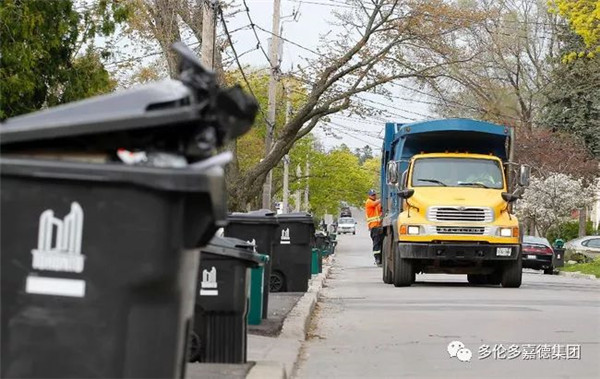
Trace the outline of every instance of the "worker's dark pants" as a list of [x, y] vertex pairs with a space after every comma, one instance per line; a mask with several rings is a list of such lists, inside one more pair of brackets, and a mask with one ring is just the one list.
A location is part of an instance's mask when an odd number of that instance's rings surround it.
[[373, 251], [374, 257], [376, 262], [379, 263], [381, 262], [381, 254], [383, 235], [383, 229], [380, 227], [375, 227], [370, 229], [370, 234], [373, 244]]

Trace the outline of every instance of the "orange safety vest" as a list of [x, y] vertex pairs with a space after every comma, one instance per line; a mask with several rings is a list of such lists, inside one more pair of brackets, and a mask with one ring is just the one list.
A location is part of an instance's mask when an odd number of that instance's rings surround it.
[[381, 226], [382, 214], [382, 207], [379, 201], [369, 199], [368, 198], [365, 203], [365, 208], [368, 227], [370, 229]]

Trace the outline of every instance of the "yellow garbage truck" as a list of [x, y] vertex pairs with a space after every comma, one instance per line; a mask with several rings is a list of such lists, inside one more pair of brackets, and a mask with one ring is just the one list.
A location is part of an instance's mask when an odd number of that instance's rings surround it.
[[386, 123], [382, 153], [381, 176], [381, 197], [383, 212], [382, 278], [385, 283], [397, 286], [410, 286], [418, 273], [466, 274], [469, 284], [487, 284], [513, 288], [521, 286], [522, 272], [521, 243], [522, 233], [517, 217], [512, 213], [512, 204], [528, 184], [530, 171], [527, 166], [513, 164], [514, 132], [510, 127], [468, 119], [443, 119], [408, 124]]

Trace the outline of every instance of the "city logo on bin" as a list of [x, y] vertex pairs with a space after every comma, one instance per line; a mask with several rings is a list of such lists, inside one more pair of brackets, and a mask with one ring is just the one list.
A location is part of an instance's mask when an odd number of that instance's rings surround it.
[[252, 244], [253, 250], [256, 254], [257, 250], [256, 240], [254, 239], [251, 241], [247, 241], [249, 240], [245, 241], [250, 244], [251, 246]]
[[281, 233], [281, 238], [280, 243], [283, 244], [290, 244], [290, 233], [289, 228], [285, 228], [287, 229], [283, 229]]
[[81, 273], [84, 269], [84, 264], [85, 256], [81, 254], [83, 223], [84, 218], [82, 207], [76, 202], [72, 202], [70, 211], [64, 218], [64, 220], [54, 217], [54, 211], [49, 209], [42, 213], [39, 220], [38, 243], [37, 249], [32, 250], [33, 259], [32, 264], [33, 269], [52, 271]]
[[200, 292], [200, 296], [218, 296], [217, 271], [214, 265], [209, 272], [206, 268], [202, 272], [202, 279]]

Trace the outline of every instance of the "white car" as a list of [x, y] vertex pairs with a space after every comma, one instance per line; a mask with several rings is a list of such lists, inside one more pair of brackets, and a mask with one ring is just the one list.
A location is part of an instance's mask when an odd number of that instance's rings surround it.
[[600, 256], [600, 236], [587, 236], [571, 240], [564, 244], [565, 249], [572, 250], [577, 253], [581, 253], [591, 258], [595, 258]]
[[342, 234], [349, 233], [356, 234], [356, 225], [357, 223], [354, 218], [348, 217], [342, 217], [338, 219], [337, 232], [338, 234]]

